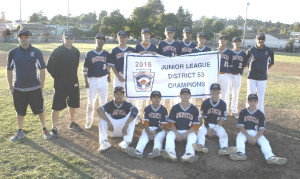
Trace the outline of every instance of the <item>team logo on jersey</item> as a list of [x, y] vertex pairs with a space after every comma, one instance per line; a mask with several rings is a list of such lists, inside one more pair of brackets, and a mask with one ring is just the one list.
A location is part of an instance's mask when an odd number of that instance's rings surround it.
[[150, 70], [141, 70], [133, 73], [133, 77], [135, 81], [135, 87], [137, 92], [143, 92], [152, 91], [153, 81], [154, 81], [155, 73]]
[[30, 56], [33, 57], [34, 57], [34, 52], [30, 52]]

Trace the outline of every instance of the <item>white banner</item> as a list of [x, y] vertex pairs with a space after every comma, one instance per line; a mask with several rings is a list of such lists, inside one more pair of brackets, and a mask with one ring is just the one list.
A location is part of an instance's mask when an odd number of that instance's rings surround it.
[[127, 98], [132, 99], [148, 99], [152, 91], [157, 90], [162, 93], [163, 98], [168, 99], [180, 96], [180, 90], [183, 88], [188, 88], [191, 90], [192, 98], [208, 97], [210, 93], [210, 85], [217, 82], [219, 73], [219, 54], [215, 51], [210, 52], [200, 53], [174, 57], [173, 58], [156, 55], [157, 56], [149, 55], [129, 54], [125, 54], [124, 61], [125, 83], [125, 93]]

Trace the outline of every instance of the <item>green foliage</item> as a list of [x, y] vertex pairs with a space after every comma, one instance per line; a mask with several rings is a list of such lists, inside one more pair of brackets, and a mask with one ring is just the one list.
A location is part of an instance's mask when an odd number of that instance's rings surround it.
[[99, 15], [98, 18], [99, 23], [101, 23], [102, 19], [102, 18], [107, 16], [107, 11], [103, 10], [102, 10]]
[[285, 51], [289, 52], [293, 52], [294, 48], [294, 40], [289, 40], [286, 45], [285, 47]]
[[48, 19], [46, 15], [45, 17], [43, 14], [43, 11], [39, 11], [41, 12], [34, 13], [29, 17], [29, 21], [28, 22], [32, 23], [36, 23], [47, 24], [48, 23]]
[[177, 38], [181, 39], [183, 38], [182, 34], [183, 30], [183, 28], [188, 26], [191, 27], [192, 27], [193, 23], [192, 19], [192, 15], [187, 9], [186, 12], [184, 10], [182, 6], [180, 6], [176, 14], [176, 15], [178, 19], [178, 23], [176, 24], [174, 28], [175, 28], [176, 36]]
[[93, 24], [97, 22], [97, 15], [95, 13], [91, 13], [91, 12], [87, 14], [83, 14], [78, 18], [80, 19], [80, 23], [85, 25], [89, 25]]
[[[157, 20], [155, 24], [154, 25], [154, 29], [152, 30], [155, 37], [159, 39], [165, 39], [164, 31], [165, 27], [170, 26], [168, 25], [175, 27], [179, 22], [178, 18], [177, 17], [174, 13], [169, 13], [165, 14], [161, 14], [159, 15]], [[176, 33], [174, 38], [178, 37]]]
[[221, 31], [220, 30], [220, 34], [226, 34], [228, 36], [228, 40], [231, 41], [232, 41], [233, 37], [237, 37], [241, 36], [243, 31], [239, 29], [235, 26], [228, 28]]
[[153, 9], [154, 11], [155, 16], [158, 16], [164, 13], [165, 11], [164, 6], [161, 0], [148, 0], [147, 4], [144, 6], [147, 8]]
[[114, 11], [109, 14], [111, 15], [102, 18], [101, 25], [99, 29], [99, 32], [103, 33], [107, 35], [114, 36], [116, 36], [117, 32], [121, 30], [124, 30], [127, 22], [125, 18], [120, 12], [120, 10], [114, 10]]
[[295, 32], [300, 32], [300, 23], [296, 23], [293, 27], [292, 31]]

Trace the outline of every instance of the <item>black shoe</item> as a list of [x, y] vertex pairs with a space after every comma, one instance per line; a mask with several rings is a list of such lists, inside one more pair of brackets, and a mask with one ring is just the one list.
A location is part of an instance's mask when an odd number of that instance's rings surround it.
[[56, 127], [54, 127], [51, 129], [52, 137], [57, 138], [59, 138], [59, 135], [58, 135]]
[[77, 123], [73, 122], [71, 122], [68, 127], [68, 129], [78, 131], [82, 131], [83, 130]]

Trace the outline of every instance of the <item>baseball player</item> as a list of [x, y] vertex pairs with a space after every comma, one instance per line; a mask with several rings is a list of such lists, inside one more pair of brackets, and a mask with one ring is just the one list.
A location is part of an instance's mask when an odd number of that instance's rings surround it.
[[203, 32], [199, 32], [197, 35], [197, 39], [198, 45], [194, 48], [192, 49], [192, 53], [196, 53], [203, 52], [211, 51], [211, 49], [210, 48], [205, 46], [206, 39], [207, 41], [206, 34]]
[[175, 140], [179, 142], [186, 140], [187, 142], [185, 152], [185, 154], [179, 159], [183, 162], [188, 162], [192, 163], [198, 160], [198, 158], [195, 154], [195, 150], [193, 148], [192, 144], [197, 142], [197, 136], [195, 132], [199, 127], [200, 123], [199, 118], [199, 112], [197, 108], [192, 104], [189, 101], [191, 97], [191, 91], [187, 88], [182, 88], [180, 94], [181, 102], [172, 107], [170, 112], [168, 121], [172, 131], [169, 131], [166, 138], [165, 151], [162, 151], [162, 156], [173, 161], [177, 161], [177, 158], [175, 148]]
[[246, 54], [246, 60], [248, 61], [248, 65], [249, 71], [248, 70], [247, 91], [247, 96], [251, 93], [257, 93], [258, 97], [258, 107], [261, 111], [261, 112], [265, 113], [264, 108], [264, 100], [266, 88], [267, 80], [267, 76], [268, 70], [274, 63], [274, 55], [273, 51], [264, 44], [265, 42], [265, 34], [258, 34], [256, 37], [256, 42], [257, 42], [256, 46], [249, 49], [248, 50]]
[[[18, 129], [15, 134], [10, 140], [14, 142], [21, 139], [25, 137], [23, 129], [23, 124], [27, 109], [28, 103], [32, 110], [33, 114], [37, 115], [38, 113], [43, 128], [42, 133], [45, 139], [50, 139], [51, 136], [46, 128], [46, 118], [42, 90], [44, 86], [45, 74], [45, 70], [46, 66], [41, 51], [30, 44], [31, 36], [30, 31], [26, 30], [20, 30], [18, 33], [18, 39], [20, 46], [13, 49], [9, 51], [7, 63], [7, 79], [10, 91], [13, 97], [14, 105], [15, 109], [17, 113]], [[40, 73], [37, 71], [40, 70]]]
[[124, 65], [124, 53], [134, 53], [135, 51], [135, 49], [131, 47], [127, 46], [128, 37], [126, 32], [122, 30], [117, 33], [117, 38], [119, 42], [119, 46], [114, 48], [111, 52], [110, 55], [110, 57], [113, 62], [114, 63], [109, 63], [109, 66], [113, 68], [112, 69], [114, 73], [114, 87], [120, 86], [124, 87], [124, 80], [125, 82], [123, 69]]
[[181, 54], [179, 55], [183, 55], [192, 53], [192, 49], [196, 47], [197, 45], [193, 42], [192, 41], [192, 28], [190, 27], [185, 27], [183, 30], [183, 39], [180, 43], [180, 50]]
[[222, 100], [219, 97], [221, 89], [219, 84], [218, 83], [214, 83], [210, 86], [210, 90], [211, 98], [206, 99], [202, 104], [201, 109], [201, 114], [204, 121], [204, 125], [201, 126], [198, 131], [198, 138], [197, 143], [193, 144], [194, 149], [201, 152], [206, 153], [208, 152], [208, 148], [205, 147], [205, 137], [206, 135], [211, 138], [216, 137], [216, 135], [219, 139], [220, 150], [218, 152], [219, 155], [222, 155], [231, 154], [237, 151], [235, 147], [228, 147], [228, 136], [225, 130], [222, 126], [227, 116], [226, 103]]
[[257, 110], [258, 96], [255, 94], [249, 94], [248, 101], [249, 107], [242, 110], [239, 115], [238, 125], [237, 126], [240, 130], [237, 136], [236, 140], [237, 152], [228, 156], [233, 160], [245, 160], [248, 158], [245, 154], [245, 142], [247, 142], [251, 145], [255, 145], [256, 143], [260, 146], [266, 160], [268, 164], [272, 164], [283, 165], [287, 163], [287, 159], [280, 157], [276, 157], [273, 153], [270, 145], [268, 140], [264, 137], [265, 125], [265, 116], [258, 108]]
[[105, 43], [106, 39], [104, 34], [98, 33], [95, 37], [95, 42], [96, 48], [90, 51], [86, 54], [85, 59], [83, 66], [83, 71], [85, 82], [85, 86], [88, 90], [88, 99], [86, 117], [86, 123], [85, 128], [90, 129], [92, 125], [94, 118], [94, 108], [97, 97], [97, 92], [99, 96], [99, 106], [106, 104], [108, 95], [108, 83], [110, 80], [110, 74], [108, 70], [109, 57], [109, 53], [102, 49]]
[[114, 99], [98, 109], [97, 112], [99, 116], [99, 136], [100, 148], [98, 149], [99, 153], [104, 151], [111, 147], [111, 145], [108, 141], [108, 135], [111, 137], [123, 137], [123, 141], [118, 144], [124, 151], [132, 141], [136, 120], [138, 112], [137, 108], [130, 103], [123, 100], [124, 98], [124, 88], [120, 86], [114, 87]]
[[220, 85], [222, 90], [221, 93], [221, 98], [227, 105], [229, 101], [228, 92], [227, 94], [229, 79], [230, 68], [229, 66], [231, 62], [232, 58], [233, 52], [226, 47], [227, 45], [228, 39], [226, 34], [221, 34], [218, 38], [219, 47], [217, 49], [219, 52], [221, 56], [220, 71], [218, 82]]
[[[229, 84], [227, 93], [228, 92], [227, 96], [230, 97], [230, 94], [232, 94], [231, 106], [232, 116], [237, 119], [238, 119], [238, 98], [241, 85], [241, 75], [243, 74], [243, 70], [246, 66], [247, 64], [246, 57], [246, 53], [241, 50], [241, 38], [239, 37], [234, 37], [232, 41], [233, 47], [232, 51], [233, 53], [232, 60], [230, 64]], [[229, 112], [229, 103], [230, 99], [229, 99], [227, 104], [227, 108]]]
[[130, 156], [138, 158], [143, 158], [143, 155], [144, 149], [150, 140], [154, 140], [154, 144], [152, 153], [149, 153], [147, 157], [148, 158], [152, 159], [160, 156], [160, 152], [162, 149], [162, 144], [166, 134], [164, 128], [166, 126], [167, 122], [168, 114], [167, 110], [164, 106], [160, 104], [161, 100], [161, 93], [158, 91], [153, 91], [150, 96], [150, 98], [152, 102], [152, 104], [148, 106], [144, 109], [144, 124], [145, 128], [142, 133], [140, 137], [137, 145], [135, 149], [133, 148], [127, 147], [126, 151]]

